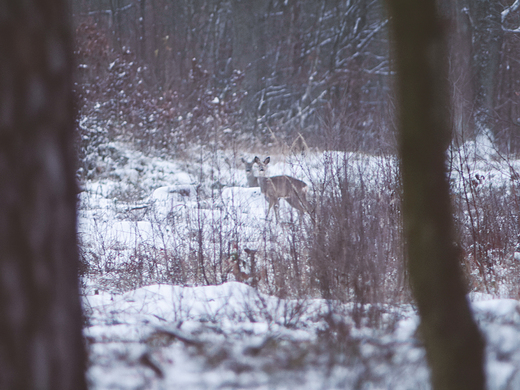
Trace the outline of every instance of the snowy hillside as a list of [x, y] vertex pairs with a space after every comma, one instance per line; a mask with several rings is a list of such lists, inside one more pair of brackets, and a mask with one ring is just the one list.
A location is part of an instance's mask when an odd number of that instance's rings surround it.
[[[423, 349], [416, 333], [417, 319], [411, 306], [366, 307], [367, 315], [371, 310], [382, 312], [380, 327], [356, 326], [353, 319], [355, 308], [348, 304], [342, 305], [321, 300], [282, 300], [259, 293], [245, 284], [230, 282], [219, 286], [191, 287], [156, 285], [145, 287], [120, 295], [105, 293], [85, 296], [84, 305], [89, 320], [84, 332], [89, 344], [91, 364], [88, 374], [94, 389], [245, 389], [339, 389], [360, 388], [387, 389], [429, 389]], [[518, 389], [520, 384], [520, 306], [516, 300], [490, 299], [472, 303], [475, 315], [487, 339], [487, 368], [489, 389]]]
[[[400, 275], [398, 205], [395, 181], [396, 164], [392, 159], [358, 154], [320, 153], [292, 157], [272, 156], [271, 174], [289, 174], [306, 182], [311, 188], [309, 198], [316, 212], [334, 222], [320, 199], [348, 201], [349, 223], [346, 235], [339, 238], [348, 243], [345, 269], [331, 262], [333, 282], [323, 288], [320, 271], [329, 263], [314, 263], [312, 257], [327, 259], [329, 252], [316, 251], [325, 243], [334, 244], [334, 230], [318, 235], [320, 221], [299, 214], [282, 200], [279, 224], [272, 212], [266, 220], [266, 203], [258, 187], [248, 188], [241, 156], [250, 159], [255, 155], [194, 152], [192, 158], [174, 159], [149, 156], [118, 143], [103, 145], [98, 154], [90, 156], [91, 170], [81, 189], [79, 226], [83, 268], [85, 331], [90, 353], [89, 379], [92, 389], [329, 389], [344, 388], [397, 389], [428, 389], [428, 375], [421, 342], [416, 333], [417, 319]], [[516, 300], [507, 299], [517, 288], [515, 262], [501, 268], [497, 266], [493, 283], [501, 285], [491, 294], [483, 294], [476, 286], [471, 296], [475, 315], [488, 340], [487, 366], [489, 389], [520, 389], [520, 307]], [[468, 175], [485, 177], [485, 186], [512, 189], [508, 169], [515, 169], [517, 163], [476, 160]], [[464, 176], [454, 169], [451, 177], [456, 192], [464, 191]], [[363, 279], [365, 263], [377, 271]], [[322, 300], [323, 291], [332, 291], [334, 299]], [[514, 250], [504, 255], [514, 259]], [[363, 281], [361, 287], [351, 279]]]

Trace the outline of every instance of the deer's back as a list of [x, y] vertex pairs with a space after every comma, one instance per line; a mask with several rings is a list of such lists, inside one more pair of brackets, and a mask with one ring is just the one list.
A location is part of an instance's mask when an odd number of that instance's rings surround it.
[[262, 178], [260, 181], [261, 191], [268, 194], [275, 194], [279, 197], [286, 197], [291, 195], [292, 193], [301, 191], [306, 192], [307, 188], [307, 184], [300, 180], [289, 176], [283, 175], [278, 176], [274, 176], [266, 178]]

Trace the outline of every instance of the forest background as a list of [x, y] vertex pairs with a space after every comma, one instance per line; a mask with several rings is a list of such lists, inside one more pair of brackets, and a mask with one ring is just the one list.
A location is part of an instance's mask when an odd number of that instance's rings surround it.
[[[314, 2], [309, 0], [259, 1], [217, 0], [179, 1], [157, 0], [76, 0], [71, 2], [77, 33], [77, 54], [80, 67], [77, 86], [83, 115], [90, 114], [108, 123], [112, 130], [122, 123], [143, 144], [174, 150], [182, 147], [184, 143], [215, 137], [215, 131], [208, 131], [208, 117], [219, 120], [211, 129], [227, 128], [232, 131], [225, 136], [246, 139], [250, 144], [271, 142], [271, 130], [284, 140], [292, 141], [300, 133], [309, 145], [340, 150], [360, 150], [379, 153], [392, 151], [394, 147], [392, 81], [394, 69], [389, 45], [387, 16], [382, 2], [371, 0]], [[517, 153], [519, 146], [519, 115], [517, 105], [519, 86], [519, 25], [518, 2], [505, 2], [459, 0], [439, 2], [448, 24], [451, 38], [451, 77], [455, 99], [454, 116], [458, 132], [468, 136], [485, 129], [503, 152]]]

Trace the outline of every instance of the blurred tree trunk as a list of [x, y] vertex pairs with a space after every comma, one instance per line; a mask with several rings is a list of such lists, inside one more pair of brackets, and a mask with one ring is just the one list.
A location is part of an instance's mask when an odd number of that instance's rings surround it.
[[471, 58], [471, 68], [473, 81], [474, 105], [474, 122], [476, 134], [492, 134], [494, 122], [493, 121], [494, 116], [493, 111], [495, 107], [495, 92], [499, 67], [500, 51], [502, 46], [503, 34], [501, 19], [502, 4], [494, 0], [467, 0], [470, 17], [472, 35]]
[[245, 72], [244, 86], [248, 93], [244, 103], [247, 112], [251, 112], [256, 114], [256, 109], [253, 105], [255, 101], [255, 96], [261, 89], [266, 80], [262, 80], [266, 76], [267, 68], [265, 61], [265, 47], [267, 38], [264, 27], [266, 23], [266, 16], [268, 1], [264, 0], [233, 0], [232, 7], [234, 25], [233, 44], [233, 64], [235, 69]]
[[72, 91], [72, 47], [65, 2], [61, 0], [4, 1], [0, 3], [0, 290], [0, 389], [44, 389], [55, 390], [86, 389], [84, 374], [85, 354], [81, 330], [81, 308], [78, 293], [78, 254], [76, 240], [76, 212], [75, 155], [73, 145], [74, 112]]
[[485, 385], [483, 366], [483, 339], [472, 317], [466, 295], [454, 241], [448, 182], [446, 177], [445, 151], [450, 141], [449, 93], [447, 80], [448, 68], [444, 30], [446, 23], [438, 18], [435, 0], [387, 0], [392, 18], [392, 28], [395, 44], [400, 114], [400, 138], [401, 168], [403, 184], [403, 212], [405, 235], [407, 244], [410, 281], [421, 319], [420, 329], [425, 345], [434, 389], [440, 390], [483, 389]]
[[464, 135], [474, 137], [480, 134], [487, 135], [495, 135], [500, 132], [500, 128], [495, 128], [497, 123], [493, 120], [497, 118], [496, 112], [499, 76], [501, 57], [501, 52], [504, 36], [501, 13], [504, 7], [500, 2], [489, 0], [438, 0], [444, 12], [451, 14], [451, 42], [454, 46], [450, 54], [451, 67], [454, 72], [452, 79], [456, 93], [462, 94], [460, 103], [464, 105], [464, 112], [460, 113], [459, 122], [465, 124], [469, 122], [470, 126], [463, 126]]

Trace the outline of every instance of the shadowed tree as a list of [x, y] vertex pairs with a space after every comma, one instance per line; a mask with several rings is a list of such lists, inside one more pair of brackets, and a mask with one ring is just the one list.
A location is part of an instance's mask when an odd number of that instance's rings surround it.
[[[260, 89], [262, 79], [267, 76], [267, 65], [265, 61], [266, 40], [264, 28], [265, 20], [265, 13], [267, 9], [268, 2], [264, 0], [256, 0], [252, 1], [244, 0], [233, 0], [232, 5], [234, 22], [233, 53], [234, 68], [245, 73], [244, 87], [248, 90], [249, 96], [246, 97], [244, 104], [249, 105], [254, 104], [255, 100], [255, 95]], [[251, 106], [245, 108], [255, 113], [256, 107]]]
[[501, 18], [501, 12], [504, 7], [501, 2], [489, 0], [458, 0], [458, 4], [462, 14], [469, 13], [463, 20], [467, 23], [464, 27], [471, 33], [470, 38], [467, 42], [470, 46], [470, 58], [473, 94], [473, 118], [475, 135], [481, 134], [490, 135], [497, 131], [494, 127], [494, 114], [498, 73], [500, 64], [500, 51], [502, 47], [503, 33]]
[[81, 309], [78, 292], [78, 255], [76, 239], [76, 212], [75, 155], [73, 145], [74, 112], [72, 90], [72, 48], [65, 1], [59, 0], [0, 0], [0, 389], [45, 389], [54, 390], [87, 389], [84, 376], [85, 354], [81, 331]]
[[394, 37], [398, 83], [401, 171], [403, 184], [403, 215], [410, 281], [421, 319], [420, 329], [425, 345], [433, 387], [439, 390], [483, 389], [485, 385], [483, 369], [483, 339], [472, 317], [466, 295], [454, 241], [448, 182], [446, 177], [445, 152], [450, 141], [451, 125], [449, 106], [448, 69], [444, 31], [446, 23], [438, 17], [435, 0], [387, 0], [392, 20], [392, 32]]

